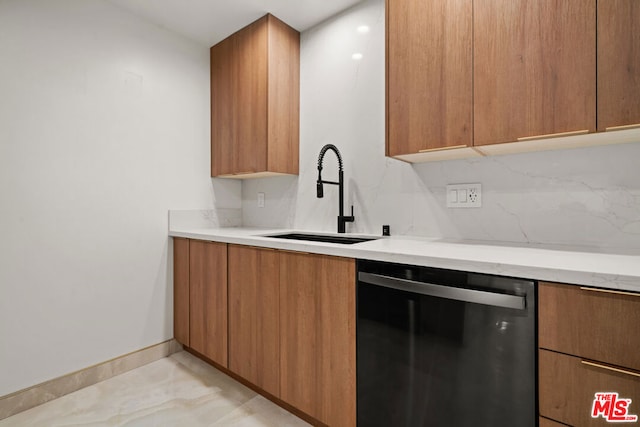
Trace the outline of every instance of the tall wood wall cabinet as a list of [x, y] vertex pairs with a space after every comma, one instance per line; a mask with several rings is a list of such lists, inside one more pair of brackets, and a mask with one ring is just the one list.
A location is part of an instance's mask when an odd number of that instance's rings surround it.
[[299, 72], [300, 36], [298, 32], [273, 16], [268, 14], [210, 48], [211, 70], [211, 176], [246, 178], [285, 174], [298, 174], [299, 132]]

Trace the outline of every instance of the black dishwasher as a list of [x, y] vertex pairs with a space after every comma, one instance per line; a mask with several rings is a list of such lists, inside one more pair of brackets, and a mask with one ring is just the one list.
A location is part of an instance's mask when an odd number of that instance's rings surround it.
[[359, 427], [422, 427], [532, 427], [537, 425], [536, 408], [536, 287], [533, 281], [456, 271], [398, 264], [358, 260], [357, 315], [357, 418]]

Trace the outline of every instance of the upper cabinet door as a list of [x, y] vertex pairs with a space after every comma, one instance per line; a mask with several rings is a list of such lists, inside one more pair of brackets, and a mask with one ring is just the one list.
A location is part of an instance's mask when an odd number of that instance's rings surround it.
[[211, 156], [212, 176], [252, 173], [266, 171], [267, 122], [267, 17], [265, 16], [212, 47], [210, 51], [211, 65]]
[[239, 178], [298, 173], [299, 117], [299, 33], [272, 15], [266, 15], [212, 47], [210, 51], [211, 59], [211, 175]]
[[234, 90], [234, 69], [235, 59], [234, 38], [231, 36], [211, 48], [210, 58], [211, 112], [211, 172], [212, 176], [232, 174], [234, 170], [234, 142], [236, 138], [234, 125], [235, 115], [232, 101], [235, 97]]
[[300, 34], [283, 22], [269, 14], [268, 39], [268, 95], [267, 104], [268, 118], [267, 138], [268, 142], [267, 153], [267, 169], [275, 173], [299, 174], [299, 152], [300, 80]]
[[394, 156], [456, 146], [472, 146], [472, 136], [472, 0], [386, 0], [386, 16], [387, 24], [386, 37], [387, 91], [386, 102], [387, 156]]
[[516, 141], [520, 138], [578, 131], [595, 131], [596, 123], [596, 38], [596, 0], [474, 0], [474, 145], [481, 145]]
[[640, 125], [640, 0], [599, 0], [598, 6], [598, 131], [604, 131], [608, 128], [632, 125]]
[[236, 134], [233, 155], [234, 173], [248, 173], [266, 170], [267, 132], [267, 81], [268, 43], [267, 18], [266, 16], [233, 35], [234, 40], [233, 65], [233, 97], [231, 101], [234, 129]]

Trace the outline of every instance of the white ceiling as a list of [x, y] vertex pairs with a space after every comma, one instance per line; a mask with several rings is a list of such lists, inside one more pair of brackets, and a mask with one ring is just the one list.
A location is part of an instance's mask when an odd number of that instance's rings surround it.
[[163, 27], [183, 35], [197, 42], [211, 46], [267, 13], [271, 13], [291, 26], [301, 32], [313, 26], [335, 14], [361, 1], [362, 0], [107, 0]]

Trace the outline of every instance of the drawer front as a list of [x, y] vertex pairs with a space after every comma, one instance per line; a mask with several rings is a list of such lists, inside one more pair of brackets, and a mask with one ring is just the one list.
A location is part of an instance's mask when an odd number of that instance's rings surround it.
[[539, 347], [633, 369], [640, 370], [640, 320], [640, 294], [631, 294], [625, 295], [584, 289], [577, 286], [552, 284], [539, 282]]
[[550, 420], [546, 418], [540, 417], [539, 420], [539, 427], [568, 427], [564, 424], [558, 423], [554, 421]]
[[[583, 359], [541, 349], [539, 353], [539, 399], [540, 415], [573, 426], [605, 426], [612, 422], [625, 425], [640, 425], [640, 418], [635, 422], [631, 422], [634, 416], [640, 416], [640, 376], [632, 375], [585, 364]], [[596, 405], [596, 418], [592, 417], [596, 393], [618, 393], [613, 406], [603, 398], [601, 402]], [[630, 399], [630, 402], [623, 402], [622, 399]], [[621, 418], [632, 417], [623, 421]]]

